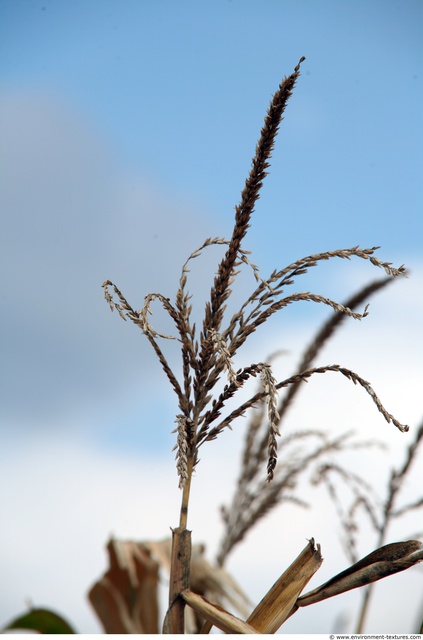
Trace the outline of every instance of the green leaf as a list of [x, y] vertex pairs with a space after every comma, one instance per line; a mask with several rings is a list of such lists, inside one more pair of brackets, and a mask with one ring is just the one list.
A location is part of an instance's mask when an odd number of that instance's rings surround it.
[[76, 634], [75, 630], [59, 615], [47, 609], [32, 609], [28, 612], [19, 616], [10, 622], [3, 630], [4, 631], [14, 629], [31, 630], [46, 634]]

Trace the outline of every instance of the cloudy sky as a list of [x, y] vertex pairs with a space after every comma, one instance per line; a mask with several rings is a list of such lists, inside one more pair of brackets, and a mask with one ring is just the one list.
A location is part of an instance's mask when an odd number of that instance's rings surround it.
[[[380, 259], [407, 265], [411, 274], [373, 299], [370, 316], [360, 323], [349, 321], [319, 357], [319, 364], [341, 363], [370, 380], [389, 411], [415, 428], [421, 419], [422, 299], [423, 126], [421, 117], [423, 4], [418, 0], [264, 0], [260, 3], [248, 0], [0, 0], [0, 184], [1, 354], [0, 455], [3, 478], [0, 484], [0, 565], [9, 589], [0, 604], [0, 624], [23, 609], [27, 600], [62, 611], [82, 633], [101, 631], [85, 600], [85, 591], [105, 568], [104, 544], [110, 534], [137, 539], [163, 538], [177, 522], [179, 497], [172, 453], [175, 402], [158, 363], [141, 333], [108, 310], [100, 284], [113, 279], [135, 308], [141, 308], [145, 294], [158, 291], [173, 298], [184, 259], [207, 237], [230, 236], [233, 218], [268, 103], [283, 76], [292, 72], [301, 55], [307, 57], [278, 138], [271, 169], [244, 246], [265, 275], [311, 253], [348, 247], [381, 245]], [[262, 523], [233, 555], [228, 567], [257, 601], [312, 535], [322, 544], [325, 561], [318, 584], [346, 566], [330, 505], [319, 502], [317, 511], [281, 510]], [[363, 391], [333, 377], [310, 382], [289, 418], [291, 429], [313, 425], [334, 430], [360, 428], [390, 442], [394, 461], [403, 454], [409, 438], [385, 423]], [[242, 437], [242, 424], [205, 448], [195, 482], [190, 528], [214, 553], [221, 530], [217, 510], [232, 489]], [[304, 302], [284, 312], [241, 353], [238, 367], [262, 360], [278, 347], [288, 351], [279, 376], [291, 375], [301, 349], [329, 312]], [[341, 300], [379, 274], [369, 263], [355, 261], [321, 265], [297, 287]], [[389, 608], [385, 631], [411, 632], [423, 592], [405, 590], [422, 578], [417, 570], [379, 587], [382, 601], [396, 593], [407, 594], [405, 602]], [[294, 615], [286, 632], [325, 632], [338, 615], [354, 617], [357, 595]], [[211, 248], [192, 268], [190, 289], [200, 318], [221, 252]], [[387, 476], [386, 458], [363, 473], [378, 481]], [[253, 282], [246, 276], [236, 294], [242, 299]], [[390, 542], [420, 528], [414, 521], [406, 531], [400, 528]], [[375, 610], [368, 631], [380, 631], [380, 618]], [[157, 306], [152, 322], [168, 327]], [[371, 538], [363, 541], [363, 555], [373, 549]], [[168, 358], [177, 367], [175, 351]]]

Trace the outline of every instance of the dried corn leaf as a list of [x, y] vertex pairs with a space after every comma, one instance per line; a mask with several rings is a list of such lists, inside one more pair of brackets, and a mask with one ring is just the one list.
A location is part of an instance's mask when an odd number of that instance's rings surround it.
[[345, 592], [371, 583], [393, 574], [407, 569], [423, 560], [423, 544], [415, 539], [410, 541], [387, 544], [376, 550], [334, 577], [319, 587], [299, 598], [295, 604], [295, 610], [299, 607], [315, 603]]
[[118, 634], [123, 633], [158, 633], [158, 613], [157, 592], [159, 563], [153, 559], [149, 550], [143, 543], [116, 540], [112, 539], [107, 546], [110, 567], [103, 577], [93, 585], [88, 595], [89, 600], [101, 621], [106, 633]]
[[319, 568], [323, 560], [320, 551], [320, 545], [315, 546], [313, 537], [307, 546], [290, 566], [280, 577], [254, 610], [247, 620], [248, 624], [255, 628], [258, 633], [275, 633], [290, 614], [300, 594], [310, 579]]

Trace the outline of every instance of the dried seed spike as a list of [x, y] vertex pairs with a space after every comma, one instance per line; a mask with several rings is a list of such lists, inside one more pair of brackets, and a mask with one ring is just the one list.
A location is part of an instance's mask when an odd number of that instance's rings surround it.
[[[208, 329], [214, 328], [219, 331], [223, 317], [223, 307], [231, 292], [228, 285], [241, 245], [250, 225], [250, 221], [266, 175], [278, 130], [287, 104], [299, 75], [301, 60], [291, 75], [283, 79], [273, 97], [267, 112], [252, 162], [252, 166], [241, 195], [241, 201], [235, 208], [235, 222], [230, 242], [225, 255], [219, 265], [213, 288], [210, 293], [210, 300], [207, 304], [204, 325], [204, 334], [207, 334]], [[202, 365], [207, 367], [209, 354], [205, 350], [202, 355]]]
[[188, 460], [189, 438], [189, 433], [186, 415], [178, 414], [175, 421], [177, 424], [177, 429], [171, 432], [177, 431], [177, 443], [173, 449], [173, 450], [177, 450], [175, 457], [177, 461], [177, 469], [179, 480], [179, 487], [181, 490], [184, 486], [188, 477]]
[[268, 454], [267, 477], [269, 482], [273, 479], [277, 461], [277, 441], [276, 437], [281, 435], [278, 428], [279, 418], [279, 414], [277, 410], [277, 396], [276, 381], [272, 374], [271, 367], [269, 364], [260, 363], [259, 366], [264, 393], [266, 394], [269, 424], [268, 447]]
[[214, 329], [209, 329], [209, 335], [211, 340], [213, 344], [214, 349], [220, 356], [222, 360], [224, 367], [227, 372], [229, 381], [237, 387], [242, 385], [237, 379], [237, 376], [234, 370], [234, 366], [232, 361], [231, 356], [224, 337]]

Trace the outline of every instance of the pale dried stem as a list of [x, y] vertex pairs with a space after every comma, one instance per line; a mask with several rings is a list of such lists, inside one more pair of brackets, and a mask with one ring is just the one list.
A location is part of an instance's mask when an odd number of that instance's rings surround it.
[[204, 597], [195, 593], [188, 589], [180, 593], [185, 602], [210, 623], [207, 628], [210, 629], [213, 625], [217, 627], [226, 634], [254, 634], [258, 632], [250, 625], [229, 613], [217, 605], [211, 603]]
[[184, 590], [189, 588], [190, 576], [191, 550], [191, 532], [184, 527], [179, 527], [172, 531], [172, 549], [170, 573], [169, 596], [169, 608], [166, 614], [163, 626], [163, 633], [168, 634], [185, 634], [185, 629], [184, 613], [185, 603], [181, 595]]

